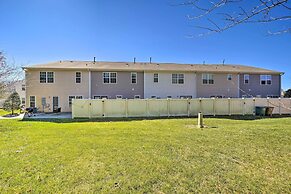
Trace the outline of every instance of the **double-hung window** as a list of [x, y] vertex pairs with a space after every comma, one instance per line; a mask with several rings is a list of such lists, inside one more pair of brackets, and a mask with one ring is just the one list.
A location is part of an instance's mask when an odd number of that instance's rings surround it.
[[113, 72], [103, 72], [103, 83], [117, 83], [117, 73]]
[[137, 73], [136, 72], [132, 72], [131, 75], [131, 82], [132, 84], [136, 84], [137, 82]]
[[48, 72], [40, 72], [40, 83], [46, 83], [46, 73]]
[[260, 75], [260, 81], [261, 85], [271, 85], [272, 83], [272, 76], [270, 75]]
[[159, 81], [159, 74], [158, 73], [154, 73], [153, 77], [153, 81], [154, 83], [158, 83]]
[[250, 77], [249, 74], [244, 74], [244, 84], [249, 84]]
[[76, 72], [75, 77], [75, 82], [77, 83], [81, 83], [81, 72]]
[[54, 72], [40, 72], [40, 83], [54, 83]]
[[184, 84], [184, 74], [172, 74], [172, 84]]
[[30, 96], [30, 107], [34, 107], [32, 108], [36, 107], [36, 100], [35, 96]]
[[47, 72], [47, 83], [54, 83], [54, 72]]
[[202, 74], [202, 83], [205, 84], [214, 84], [213, 74]]

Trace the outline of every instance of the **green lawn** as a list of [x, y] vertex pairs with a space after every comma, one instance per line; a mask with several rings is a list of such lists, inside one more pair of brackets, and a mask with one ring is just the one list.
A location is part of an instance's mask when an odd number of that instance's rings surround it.
[[207, 193], [211, 192], [234, 193], [291, 193], [291, 118], [284, 118], [253, 120], [237, 120], [213, 118], [204, 119], [209, 127], [201, 130], [195, 127], [196, 119], [182, 119], [148, 120], [117, 122], [76, 122], [70, 123], [0, 120], [0, 193], [24, 193], [28, 192], [37, 193], [142, 193]]

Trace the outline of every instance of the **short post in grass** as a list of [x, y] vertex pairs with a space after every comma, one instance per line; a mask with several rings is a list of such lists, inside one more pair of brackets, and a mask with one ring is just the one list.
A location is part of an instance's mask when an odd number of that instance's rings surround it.
[[198, 114], [198, 123], [197, 127], [199, 128], [203, 128], [204, 127], [203, 122], [203, 115], [200, 111]]

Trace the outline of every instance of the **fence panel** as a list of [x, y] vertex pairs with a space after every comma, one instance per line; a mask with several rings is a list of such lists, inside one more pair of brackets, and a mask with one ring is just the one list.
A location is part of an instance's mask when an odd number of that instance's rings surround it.
[[280, 101], [280, 106], [281, 104], [280, 111], [281, 109], [281, 114], [291, 114], [291, 98], [282, 98]]
[[202, 99], [201, 102], [201, 112], [205, 115], [214, 115], [214, 99]]
[[194, 116], [199, 115], [197, 114], [201, 111], [200, 104], [200, 99], [191, 99], [190, 102], [189, 108], [190, 116]]
[[244, 99], [231, 99], [229, 100], [230, 104], [230, 114], [233, 115], [243, 115], [244, 113]]
[[90, 106], [90, 102], [89, 100], [73, 99], [72, 100], [72, 117], [75, 118], [90, 118], [90, 113], [91, 111], [89, 110]]
[[255, 106], [270, 106], [274, 107], [274, 114], [291, 114], [291, 98], [276, 99], [258, 98], [254, 99], [250, 98], [242, 99], [235, 98], [229, 99], [224, 99], [204, 98], [202, 99], [129, 99], [131, 100], [123, 99], [100, 99], [96, 100], [82, 99], [73, 99], [72, 104], [72, 118], [89, 118], [112, 117], [145, 117], [152, 116], [150, 117], [165, 116], [194, 116], [201, 112], [205, 115], [243, 115], [254, 114]]
[[147, 115], [147, 100], [143, 99], [129, 99], [128, 102], [128, 116], [131, 117], [146, 117]]
[[230, 101], [229, 99], [215, 99], [215, 105], [214, 103], [215, 109], [215, 115], [229, 115], [230, 113], [229, 104], [230, 106], [229, 102], [230, 104], [229, 100]]
[[103, 117], [103, 100], [99, 99], [93, 99], [95, 100], [91, 100], [91, 118], [96, 118]]
[[274, 107], [273, 114], [280, 114], [281, 110], [280, 111], [281, 107], [280, 109], [281, 104], [279, 99], [269, 98], [271, 99], [267, 99], [267, 106]]
[[104, 116], [107, 117], [126, 117], [126, 101], [122, 99], [110, 99], [106, 100], [102, 100], [104, 101]]
[[168, 116], [168, 108], [167, 99], [150, 99], [146, 100], [148, 101], [148, 116]]
[[169, 116], [187, 116], [188, 114], [189, 108], [188, 104], [189, 100], [179, 99], [170, 99], [166, 100], [168, 101], [169, 112]]
[[254, 114], [255, 106], [255, 99], [251, 98], [247, 98], [245, 99], [244, 100], [244, 114], [246, 115], [250, 115]]

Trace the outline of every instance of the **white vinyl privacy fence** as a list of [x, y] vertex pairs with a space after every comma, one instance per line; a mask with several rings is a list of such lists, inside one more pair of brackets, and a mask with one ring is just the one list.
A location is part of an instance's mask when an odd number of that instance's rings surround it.
[[273, 114], [291, 114], [291, 98], [280, 98], [274, 99], [270, 98], [225, 98], [221, 99], [213, 98], [199, 98], [195, 99], [93, 99], [73, 99], [72, 106], [72, 118], [91, 118], [114, 117], [160, 117], [169, 116], [167, 117], [176, 116], [196, 116], [200, 111], [205, 115], [250, 115], [254, 114], [256, 106], [267, 106], [274, 107]]

